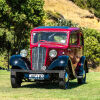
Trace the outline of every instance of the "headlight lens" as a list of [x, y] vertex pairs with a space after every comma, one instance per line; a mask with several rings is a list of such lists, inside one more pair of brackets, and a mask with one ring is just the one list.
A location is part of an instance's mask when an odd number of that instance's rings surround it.
[[20, 51], [20, 55], [23, 57], [26, 57], [27, 55], [27, 50], [24, 49]]
[[56, 50], [52, 50], [49, 52], [49, 56], [53, 58], [57, 56], [57, 51]]

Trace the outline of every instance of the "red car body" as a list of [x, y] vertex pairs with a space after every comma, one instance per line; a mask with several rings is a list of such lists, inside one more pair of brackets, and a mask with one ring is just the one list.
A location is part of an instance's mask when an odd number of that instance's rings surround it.
[[[77, 78], [79, 84], [84, 83], [85, 83], [86, 79], [86, 74], [88, 71], [86, 58], [84, 55], [84, 44], [83, 35], [80, 29], [78, 28], [72, 28], [64, 26], [43, 26], [41, 27], [37, 27], [31, 30], [30, 43], [30, 54], [31, 60], [29, 65], [27, 61], [26, 61], [24, 57], [16, 56], [12, 56], [10, 62], [13, 67], [12, 69], [12, 73], [13, 71], [18, 73], [20, 71], [20, 74], [22, 74], [22, 78], [21, 79], [24, 77], [25, 78], [31, 79], [32, 78], [36, 81], [39, 80], [37, 81], [41, 80], [41, 77], [42, 77], [43, 80], [58, 80], [59, 82], [60, 87], [67, 88], [68, 88], [69, 80]], [[22, 65], [21, 66], [21, 61], [18, 65], [14, 65], [13, 61], [14, 62], [17, 60], [11, 60], [16, 58], [18, 61], [18, 58], [22, 60], [26, 64]], [[16, 87], [15, 85], [11, 80], [12, 84], [12, 87]], [[23, 69], [25, 70], [23, 72], [23, 70], [18, 70], [18, 68]], [[18, 66], [17, 70], [16, 68], [15, 70], [14, 66]], [[27, 72], [26, 69], [27, 69], [29, 70]], [[42, 74], [44, 77], [41, 76]], [[30, 77], [31, 76], [32, 76], [34, 77]], [[27, 64], [27, 67], [26, 66]]]
[[[82, 33], [81, 33], [79, 28], [68, 28], [68, 27], [64, 29], [63, 30], [60, 26], [59, 28], [53, 27], [54, 28], [50, 27], [45, 27], [47, 28], [44, 27], [40, 28], [42, 27], [39, 28], [38, 29], [36, 28], [32, 30], [31, 31], [31, 36], [30, 41], [33, 41], [32, 40], [33, 36], [32, 38], [32, 33], [37, 32], [42, 32], [40, 31], [45, 32], [63, 32], [67, 33], [66, 45], [65, 43], [64, 45], [60, 43], [48, 42], [50, 43], [46, 42], [41, 42], [41, 47], [43, 47], [47, 48], [46, 57], [44, 66], [45, 64], [45, 66], [49, 66], [49, 65], [52, 61], [52, 59], [49, 59], [49, 54], [48, 54], [50, 49], [56, 49], [58, 53], [57, 57], [58, 56], [59, 56], [63, 55], [62, 52], [66, 53], [64, 55], [70, 55], [70, 52], [71, 54], [73, 50], [74, 53], [74, 49], [76, 49], [75, 53], [76, 52], [82, 51], [83, 45], [80, 45], [80, 42], [78, 38], [77, 45], [71, 45], [69, 44], [70, 38], [71, 31], [72, 32], [76, 32], [74, 31], [78, 32], [78, 36], [82, 36]], [[32, 48], [37, 47], [38, 47], [38, 43], [34, 43], [34, 44], [31, 42], [30, 42], [31, 54], [31, 63], [32, 61]], [[73, 61], [73, 57], [72, 60], [73, 67], [75, 63], [77, 66], [78, 62]], [[75, 57], [76, 56], [78, 55], [71, 55]], [[79, 58], [81, 58], [82, 55], [81, 54]], [[32, 62], [31, 64], [31, 70], [32, 68]], [[70, 51], [71, 49], [72, 51]]]

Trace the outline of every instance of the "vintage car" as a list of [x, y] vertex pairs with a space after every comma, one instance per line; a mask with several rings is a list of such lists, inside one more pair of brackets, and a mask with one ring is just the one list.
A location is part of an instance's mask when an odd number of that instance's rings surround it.
[[88, 72], [87, 61], [85, 56], [84, 55], [84, 44], [83, 35], [80, 29], [78, 28], [73, 28], [65, 26], [40, 26], [42, 27], [37, 27], [31, 30], [30, 43], [30, 62], [27, 58], [27, 52], [25, 49], [21, 50], [21, 51], [19, 55], [12, 55], [10, 59], [10, 63], [12, 67], [11, 70], [11, 82], [12, 88], [15, 88], [20, 87], [22, 82], [25, 81], [45, 82], [53, 82], [55, 81], [59, 83], [60, 88], [62, 88], [67, 89], [69, 85], [69, 80], [71, 80], [77, 78], [78, 83], [81, 84], [82, 84], [86, 82], [86, 73]]

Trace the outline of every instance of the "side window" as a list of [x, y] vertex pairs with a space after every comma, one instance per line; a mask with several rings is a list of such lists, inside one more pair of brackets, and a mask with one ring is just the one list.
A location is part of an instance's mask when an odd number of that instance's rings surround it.
[[80, 44], [81, 46], [84, 45], [83, 41], [83, 37], [84, 36], [80, 35]]
[[73, 32], [75, 33], [71, 33], [70, 36], [70, 45], [77, 45], [78, 41], [78, 38], [77, 33]]

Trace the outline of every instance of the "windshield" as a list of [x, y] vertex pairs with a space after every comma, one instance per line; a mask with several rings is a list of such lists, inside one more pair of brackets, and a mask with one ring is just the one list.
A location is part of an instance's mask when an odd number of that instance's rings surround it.
[[32, 39], [34, 44], [35, 43], [36, 43], [40, 41], [42, 42], [46, 41], [47, 42], [56, 42], [64, 44], [66, 43], [67, 33], [63, 32], [40, 32], [36, 33], [33, 33], [33, 39]]

